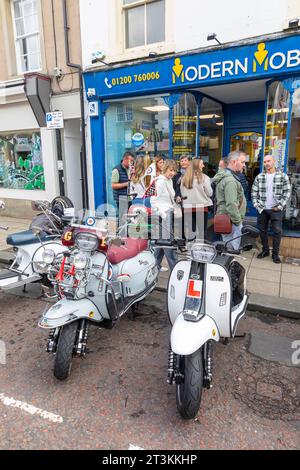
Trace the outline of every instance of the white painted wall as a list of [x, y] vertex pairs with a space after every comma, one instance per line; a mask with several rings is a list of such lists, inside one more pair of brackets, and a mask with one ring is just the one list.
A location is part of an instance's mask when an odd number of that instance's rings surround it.
[[166, 0], [166, 40], [164, 44], [147, 46], [128, 50], [124, 50], [124, 19], [122, 15], [122, 0], [80, 0], [80, 7], [83, 50], [83, 63], [85, 68], [91, 66], [91, 56], [93, 51], [100, 50], [105, 52], [107, 62], [114, 62], [128, 60], [140, 57], [147, 57], [150, 51], [154, 51], [158, 53], [177, 52], [213, 45], [217, 42], [207, 42], [207, 35], [212, 32], [217, 33], [219, 40], [224, 43], [281, 31], [288, 26], [288, 20], [294, 17], [300, 17], [300, 0], [294, 0]]
[[78, 119], [65, 120], [64, 137], [64, 173], [66, 194], [72, 201], [77, 211], [78, 210], [82, 209], [81, 171], [81, 166], [80, 155], [82, 139], [81, 140], [80, 120]]

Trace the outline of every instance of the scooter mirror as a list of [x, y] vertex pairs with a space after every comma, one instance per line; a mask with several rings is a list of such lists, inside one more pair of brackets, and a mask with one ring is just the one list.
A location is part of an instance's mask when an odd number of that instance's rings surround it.
[[258, 229], [255, 227], [251, 225], [245, 225], [242, 229], [242, 234], [251, 237], [256, 238], [258, 237], [260, 233]]

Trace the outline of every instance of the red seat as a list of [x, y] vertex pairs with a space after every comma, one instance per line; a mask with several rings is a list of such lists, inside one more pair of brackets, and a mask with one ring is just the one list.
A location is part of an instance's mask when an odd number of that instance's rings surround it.
[[130, 259], [136, 256], [141, 252], [147, 249], [148, 245], [148, 241], [144, 239], [132, 239], [128, 238], [123, 240], [124, 244], [119, 247], [115, 246], [110, 247], [107, 254], [109, 260], [111, 264], [117, 264], [125, 260]]

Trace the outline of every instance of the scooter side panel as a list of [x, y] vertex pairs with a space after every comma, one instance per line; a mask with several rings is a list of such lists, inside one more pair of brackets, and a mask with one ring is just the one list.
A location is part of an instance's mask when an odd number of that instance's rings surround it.
[[245, 315], [249, 299], [249, 295], [247, 294], [246, 294], [243, 299], [241, 303], [236, 309], [232, 311], [231, 319], [232, 325], [231, 324], [232, 332], [232, 336], [234, 337], [235, 335], [239, 320]]
[[207, 264], [206, 269], [206, 292], [205, 299], [206, 303], [205, 308], [206, 313], [214, 320], [219, 330], [221, 337], [227, 338], [231, 337], [230, 310], [231, 312], [231, 285], [228, 273], [224, 267], [217, 264]]
[[[125, 261], [120, 265], [119, 274], [123, 280], [123, 292], [125, 297], [132, 297], [138, 295], [150, 286], [155, 282], [158, 276], [158, 270], [156, 264], [155, 258], [152, 252], [148, 251], [143, 251], [135, 257]], [[129, 276], [127, 281], [126, 276]]]
[[213, 319], [212, 319], [207, 315], [197, 322], [186, 321], [181, 313], [177, 318], [171, 332], [171, 348], [174, 353], [180, 355], [185, 356], [193, 354], [209, 340], [219, 341], [220, 337], [217, 327]]
[[62, 299], [49, 309], [43, 316], [39, 323], [39, 327], [46, 329], [54, 329], [75, 321], [85, 319], [92, 321], [100, 322], [104, 320], [94, 303], [87, 299], [77, 300], [79, 301], [74, 301], [66, 299]]
[[18, 265], [18, 270], [25, 273], [27, 275], [19, 275], [17, 274], [12, 278], [10, 272], [6, 279], [5, 275], [0, 281], [0, 289], [7, 290], [40, 280], [41, 276], [33, 271], [32, 266], [32, 259], [36, 250], [40, 247], [40, 243], [33, 243], [35, 244], [25, 246], [23, 247], [19, 247], [16, 257]]
[[168, 291], [168, 313], [170, 321], [173, 326], [178, 316], [182, 313], [184, 309], [187, 287], [189, 277], [191, 268], [191, 261], [184, 260], [177, 263], [174, 268], [172, 272], [169, 280]]

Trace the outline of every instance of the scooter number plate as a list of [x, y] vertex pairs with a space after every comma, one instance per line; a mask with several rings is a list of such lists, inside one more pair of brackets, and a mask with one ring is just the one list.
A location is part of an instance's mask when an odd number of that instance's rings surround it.
[[189, 279], [187, 288], [187, 292], [185, 304], [185, 310], [188, 310], [198, 312], [201, 306], [202, 295], [203, 285], [203, 281], [201, 280]]

